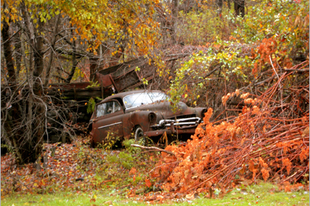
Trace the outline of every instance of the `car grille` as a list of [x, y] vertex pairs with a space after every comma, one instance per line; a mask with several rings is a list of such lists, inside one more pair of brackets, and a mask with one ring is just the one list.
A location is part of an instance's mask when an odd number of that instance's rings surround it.
[[[177, 116], [176, 119], [183, 119], [187, 118], [196, 117], [196, 115], [195, 114], [191, 114], [189, 115], [181, 115]], [[170, 118], [168, 119], [175, 120], [175, 118], [175, 117]]]
[[183, 128], [189, 128], [198, 126], [198, 125], [201, 121], [202, 120], [198, 117], [189, 117], [187, 118], [181, 118], [176, 120], [174, 119], [163, 119], [158, 122], [160, 123], [152, 126], [150, 127], [155, 128], [172, 128], [170, 127], [182, 129]]

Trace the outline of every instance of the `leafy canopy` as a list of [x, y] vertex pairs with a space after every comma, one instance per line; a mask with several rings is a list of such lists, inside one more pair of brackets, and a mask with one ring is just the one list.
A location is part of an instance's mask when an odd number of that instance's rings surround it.
[[126, 42], [126, 48], [131, 49], [134, 47], [137, 54], [151, 54], [152, 49], [157, 45], [158, 36], [157, 31], [159, 28], [159, 24], [154, 20], [155, 8], [160, 2], [157, 0], [134, 0], [130, 1], [124, 0], [115, 1], [103, 0], [69, 0], [26, 0], [22, 1], [18, 0], [10, 0], [2, 2], [2, 6], [6, 3], [8, 7], [2, 11], [6, 14], [2, 16], [2, 20], [4, 19], [8, 22], [8, 17], [15, 22], [15, 20], [21, 20], [21, 18], [18, 9], [23, 1], [32, 15], [33, 22], [36, 24], [38, 20], [42, 22], [46, 22], [56, 15], [62, 15], [62, 17], [69, 17], [71, 25], [75, 27], [76, 34], [80, 36], [81, 39], [89, 42], [89, 50], [95, 51], [101, 43], [111, 39], [116, 45], [121, 42]]

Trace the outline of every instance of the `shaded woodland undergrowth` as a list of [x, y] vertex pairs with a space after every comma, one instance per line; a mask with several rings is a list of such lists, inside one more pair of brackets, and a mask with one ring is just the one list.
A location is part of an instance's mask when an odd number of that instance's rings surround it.
[[[17, 194], [42, 194], [59, 192], [63, 191], [80, 192], [87, 192], [99, 189], [110, 189], [117, 192], [114, 194], [127, 194], [130, 188], [135, 187], [142, 187], [141, 193], [144, 191], [145, 184], [144, 180], [147, 179], [149, 167], [154, 167], [158, 154], [147, 154], [136, 148], [128, 147], [132, 142], [131, 140], [124, 142], [125, 148], [122, 150], [108, 150], [101, 148], [89, 148], [89, 141], [78, 137], [72, 144], [63, 144], [57, 143], [44, 145], [44, 151], [41, 161], [35, 163], [22, 166], [16, 166], [15, 161], [11, 153], [1, 157], [1, 168], [2, 174], [1, 178], [2, 198], [8, 195]], [[140, 172], [136, 174], [137, 169]]]

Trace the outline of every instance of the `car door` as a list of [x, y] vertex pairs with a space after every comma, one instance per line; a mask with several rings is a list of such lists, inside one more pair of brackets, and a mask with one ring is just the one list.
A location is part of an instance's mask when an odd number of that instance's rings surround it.
[[93, 121], [93, 126], [94, 130], [93, 139], [94, 143], [100, 143], [108, 141], [109, 138], [114, 137], [114, 138], [119, 137], [121, 138], [123, 135], [123, 121], [122, 123], [124, 112], [121, 106], [118, 101], [114, 100], [110, 100], [112, 101], [105, 102], [97, 105], [96, 108], [96, 117]]

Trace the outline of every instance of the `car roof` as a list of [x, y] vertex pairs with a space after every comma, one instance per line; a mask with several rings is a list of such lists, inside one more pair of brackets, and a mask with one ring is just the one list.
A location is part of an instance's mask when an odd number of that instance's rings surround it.
[[123, 99], [123, 97], [127, 96], [127, 95], [139, 93], [152, 92], [159, 92], [164, 93], [163, 91], [157, 90], [132, 90], [134, 91], [130, 91], [117, 93], [108, 97], [101, 101], [101, 102], [105, 102], [105, 101], [114, 99], [119, 98]]

